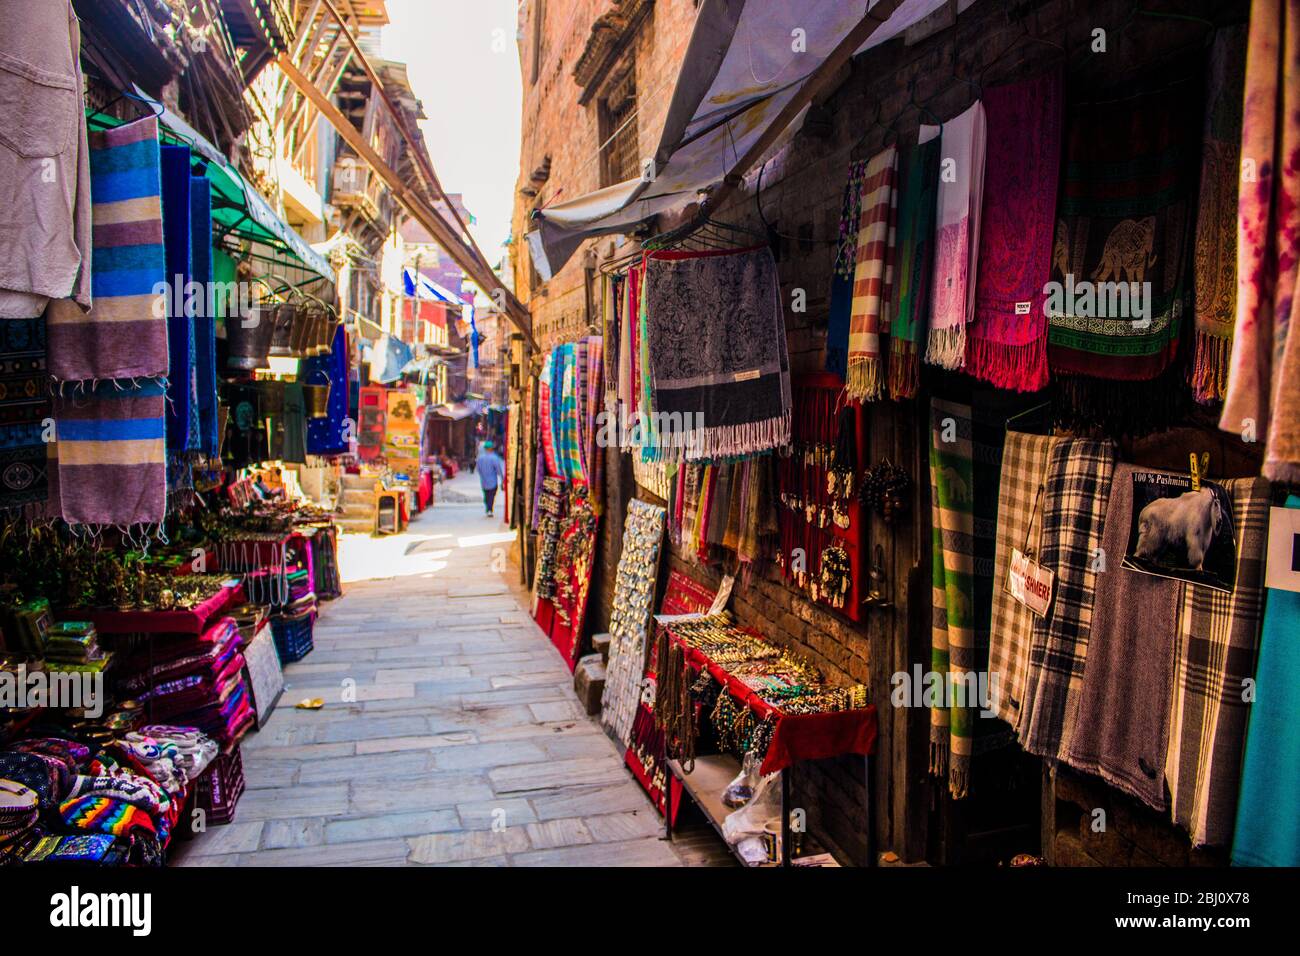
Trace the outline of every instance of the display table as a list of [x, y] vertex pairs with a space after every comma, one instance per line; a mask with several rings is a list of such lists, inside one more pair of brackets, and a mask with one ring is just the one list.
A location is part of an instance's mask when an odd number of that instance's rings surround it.
[[77, 610], [61, 615], [64, 619], [90, 620], [100, 634], [129, 634], [140, 633], [163, 634], [199, 634], [228, 608], [244, 602], [243, 584], [236, 578], [232, 578], [222, 589], [206, 601], [192, 609], [152, 610]]
[[[869, 862], [874, 865], [873, 827], [869, 761], [877, 741], [879, 716], [874, 705], [852, 709], [809, 714], [787, 714], [763, 699], [742, 680], [673, 633], [672, 624], [662, 624], [659, 639], [668, 639], [682, 649], [688, 670], [695, 673], [705, 669], [736, 702], [743, 703], [759, 720], [774, 717], [775, 727], [760, 771], [764, 776], [781, 771], [781, 866], [791, 866], [790, 798], [792, 789], [791, 778], [796, 763], [855, 754], [864, 757], [864, 779]], [[728, 754], [697, 756], [689, 773], [678, 760], [667, 759], [667, 767], [682, 789], [668, 788], [669, 805], [665, 814], [665, 836], [671, 840], [676, 811], [673, 803], [685, 792], [722, 836], [724, 819], [732, 812], [720, 799], [727, 785], [742, 771], [740, 762]]]

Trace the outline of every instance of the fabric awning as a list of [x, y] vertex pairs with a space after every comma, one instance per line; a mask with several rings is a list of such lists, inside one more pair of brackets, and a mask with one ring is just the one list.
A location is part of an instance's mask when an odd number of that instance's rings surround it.
[[229, 233], [284, 250], [300, 260], [306, 268], [333, 283], [337, 278], [328, 260], [314, 249], [275, 212], [263, 196], [249, 185], [218, 149], [177, 115], [146, 95], [137, 87], [134, 94], [162, 111], [158, 118], [165, 135], [187, 145], [206, 162], [205, 174], [212, 184], [214, 232], [218, 234]]
[[[620, 183], [537, 211], [537, 228], [527, 236], [534, 263], [545, 279], [564, 265], [583, 240], [593, 236], [625, 231], [650, 215], [697, 200], [699, 192], [722, 181], [732, 164], [752, 147], [833, 50], [880, 0], [703, 0], [682, 63], [654, 159], [653, 175]], [[904, 0], [857, 52], [880, 45], [942, 7], [948, 0]], [[786, 130], [791, 135], [802, 124], [802, 115]]]

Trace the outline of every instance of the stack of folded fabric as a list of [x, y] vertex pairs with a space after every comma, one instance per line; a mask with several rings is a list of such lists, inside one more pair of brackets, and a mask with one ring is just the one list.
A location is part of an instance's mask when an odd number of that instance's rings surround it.
[[97, 673], [103, 671], [111, 658], [111, 653], [104, 650], [99, 646], [94, 623], [81, 621], [64, 621], [49, 626], [45, 635], [44, 654], [47, 670]]
[[139, 699], [152, 720], [177, 722], [197, 728], [225, 747], [237, 741], [256, 719], [244, 675], [244, 661], [238, 624], [233, 618], [224, 617], [199, 635], [177, 635], [156, 639], [121, 662], [117, 668], [119, 696]]

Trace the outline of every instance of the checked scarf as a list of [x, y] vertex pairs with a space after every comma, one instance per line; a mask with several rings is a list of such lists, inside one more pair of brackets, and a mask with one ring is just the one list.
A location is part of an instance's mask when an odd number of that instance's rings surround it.
[[[1098, 551], [1115, 462], [1115, 447], [1109, 443], [1078, 439], [1063, 439], [1051, 449], [1045, 485], [1040, 563], [1056, 574], [1056, 594], [1047, 620], [1034, 619], [1026, 695], [1021, 707], [1019, 737], [1025, 750], [1055, 760], [1068, 747], [1075, 727], [1094, 604]], [[1111, 557], [1117, 567], [1121, 555]]]
[[1238, 552], [1236, 583], [1232, 593], [1185, 583], [1176, 651], [1170, 732], [1165, 770], [1171, 792], [1173, 819], [1190, 832], [1193, 846], [1229, 844], [1232, 837], [1250, 704], [1244, 698], [1245, 681], [1255, 677], [1263, 603], [1263, 586], [1270, 505], [1270, 482], [1261, 478], [1224, 481], [1233, 503], [1233, 523]]
[[999, 492], [989, 663], [990, 680], [996, 675], [995, 713], [1018, 731], [1028, 678], [1029, 658], [1034, 615], [1027, 607], [1014, 599], [1006, 587], [1012, 548], [1037, 557], [1040, 547], [1043, 516], [1043, 487], [1052, 450], [1059, 440], [1054, 437], [1008, 432], [1003, 452]]
[[892, 287], [892, 256], [897, 196], [895, 188], [898, 176], [898, 149], [892, 146], [881, 151], [868, 162], [863, 183], [850, 317], [846, 387], [849, 398], [858, 401], [880, 399], [886, 384], [883, 344]]

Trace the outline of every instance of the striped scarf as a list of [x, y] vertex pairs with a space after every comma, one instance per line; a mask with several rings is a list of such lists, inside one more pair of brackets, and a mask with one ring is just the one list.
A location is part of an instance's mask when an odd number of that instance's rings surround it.
[[539, 461], [544, 459], [545, 467], [544, 475], [559, 475], [560, 471], [557, 456], [556, 436], [553, 428], [555, 420], [552, 403], [552, 385], [557, 352], [553, 350], [545, 356], [539, 380], [538, 404], [539, 408], [539, 426], [543, 455], [539, 457]]
[[883, 339], [892, 288], [892, 254], [897, 196], [895, 188], [898, 175], [898, 149], [891, 145], [868, 161], [863, 182], [848, 341], [848, 368], [846, 382], [848, 396], [855, 400], [877, 400], [883, 393], [886, 379], [884, 362]]
[[1193, 846], [1229, 844], [1233, 832], [1247, 722], [1251, 706], [1245, 698], [1246, 681], [1255, 677], [1263, 603], [1263, 584], [1270, 504], [1270, 482], [1258, 478], [1223, 482], [1233, 501], [1233, 523], [1238, 555], [1235, 588], [1231, 593], [1185, 583], [1176, 648], [1170, 731], [1165, 769], [1170, 791], [1174, 820], [1191, 834]]
[[166, 511], [165, 401], [164, 386], [155, 381], [132, 387], [105, 381], [89, 389], [71, 389], [54, 399], [56, 438], [52, 454], [57, 456], [57, 479], [52, 485], [50, 507], [69, 524], [99, 526], [161, 523]]
[[128, 803], [108, 797], [85, 796], [69, 799], [60, 804], [59, 813], [64, 825], [76, 829], [125, 836], [135, 830], [156, 834], [157, 830], [153, 819], [148, 813]]
[[[931, 671], [946, 677], [945, 691], [966, 685], [967, 675], [975, 670], [974, 545], [974, 478], [971, 406], [933, 399], [931, 409], [930, 475], [932, 492], [932, 595], [933, 603]], [[955, 697], [931, 709], [930, 770], [933, 775], [947, 777], [953, 798], [965, 797], [968, 789], [976, 707], [972, 710], [969, 698], [958, 707]]]
[[52, 301], [48, 310], [49, 372], [58, 381], [81, 381], [105, 379], [162, 378], [168, 374], [167, 328], [165, 314], [158, 311], [156, 286], [165, 280], [159, 144], [157, 119], [151, 117], [89, 136], [93, 226], [92, 277], [93, 308], [85, 313], [73, 300]]

